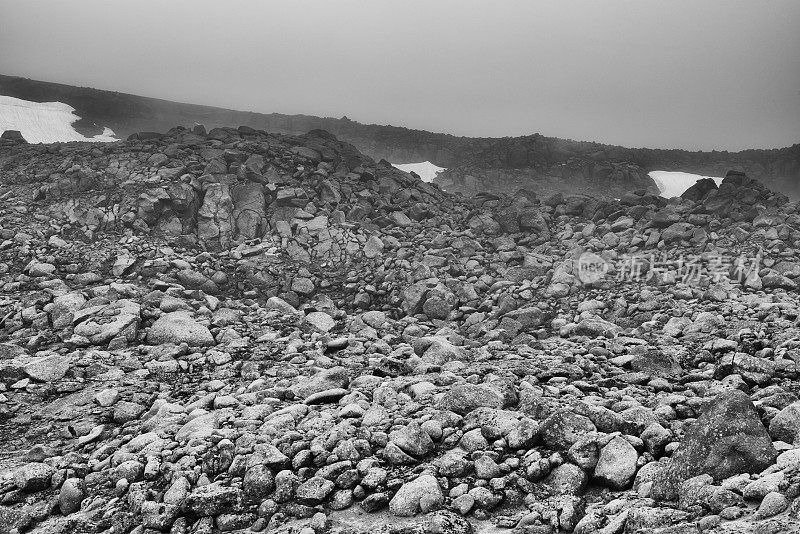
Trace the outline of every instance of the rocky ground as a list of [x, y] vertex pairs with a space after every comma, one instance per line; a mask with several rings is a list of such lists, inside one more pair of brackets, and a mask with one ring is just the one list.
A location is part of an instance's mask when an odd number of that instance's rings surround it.
[[210, 130], [198, 126], [106, 144], [24, 145], [7, 135], [0, 152], [0, 532], [212, 533], [244, 530], [312, 534], [341, 532], [452, 533], [800, 533], [800, 330], [798, 326], [800, 222], [799, 206], [742, 174], [730, 173], [718, 190], [710, 179], [670, 202], [642, 190], [614, 200], [571, 195], [459, 198], [367, 157], [321, 130], [299, 137], [269, 135], [249, 128]]

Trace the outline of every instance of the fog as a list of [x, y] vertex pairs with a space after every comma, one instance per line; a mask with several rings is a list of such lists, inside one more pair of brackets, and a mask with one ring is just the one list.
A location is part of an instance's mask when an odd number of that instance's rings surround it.
[[506, 136], [532, 133], [634, 146], [724, 149], [788, 146], [800, 140], [800, 3], [795, 0], [603, 0], [477, 2], [460, 0], [410, 1], [228, 1], [186, 0], [125, 2], [105, 0], [0, 0], [0, 73], [243, 110], [349, 117], [360, 122], [391, 124], [471, 136]]

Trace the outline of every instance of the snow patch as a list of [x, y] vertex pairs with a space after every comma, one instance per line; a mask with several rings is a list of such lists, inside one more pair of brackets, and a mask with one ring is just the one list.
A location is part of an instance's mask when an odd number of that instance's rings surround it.
[[700, 179], [709, 178], [713, 179], [718, 187], [724, 178], [698, 175], [682, 172], [653, 171], [648, 174], [655, 182], [660, 191], [660, 196], [667, 198], [675, 197], [679, 196]]
[[104, 128], [102, 133], [91, 138], [84, 137], [73, 128], [72, 124], [80, 119], [75, 113], [75, 109], [68, 105], [60, 102], [39, 103], [0, 95], [0, 132], [8, 130], [18, 130], [28, 143], [44, 143], [77, 141], [110, 142], [117, 141], [114, 132], [108, 128]]
[[425, 182], [432, 182], [438, 174], [446, 170], [446, 168], [439, 167], [428, 161], [424, 161], [426, 162], [401, 164], [391, 164], [396, 168], [406, 173], [415, 172]]

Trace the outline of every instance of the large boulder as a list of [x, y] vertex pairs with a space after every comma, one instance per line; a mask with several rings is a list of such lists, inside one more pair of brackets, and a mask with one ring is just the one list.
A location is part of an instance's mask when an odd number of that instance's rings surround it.
[[302, 379], [299, 383], [291, 387], [291, 391], [299, 398], [305, 399], [315, 394], [328, 390], [345, 388], [349, 383], [349, 377], [347, 371], [344, 367], [339, 366], [323, 370], [310, 377]]
[[595, 426], [589, 418], [568, 410], [561, 410], [554, 413], [545, 419], [538, 429], [539, 435], [544, 443], [550, 448], [556, 450], [564, 450], [568, 449], [584, 435], [597, 430]]
[[53, 302], [53, 306], [51, 313], [52, 324], [55, 329], [61, 329], [71, 325], [74, 318], [74, 313], [84, 307], [86, 303], [86, 298], [79, 292], [72, 292], [56, 297]]
[[769, 428], [769, 432], [773, 439], [783, 441], [789, 443], [795, 443], [800, 441], [800, 401], [791, 404], [782, 409], [770, 422]]
[[233, 218], [233, 202], [228, 184], [220, 183], [204, 183], [203, 187], [204, 193], [203, 202], [198, 212], [197, 232], [199, 240], [212, 248], [229, 247], [232, 241], [235, 222]]
[[504, 401], [502, 395], [493, 388], [484, 385], [466, 384], [460, 384], [451, 387], [443, 396], [439, 402], [439, 409], [452, 411], [461, 415], [464, 415], [480, 407], [498, 408], [502, 408]]
[[413, 345], [414, 350], [417, 355], [421, 356], [424, 361], [436, 365], [442, 365], [450, 361], [457, 360], [463, 360], [465, 356], [465, 351], [460, 347], [454, 346], [445, 336], [427, 336], [415, 339]]
[[602, 448], [594, 474], [595, 480], [605, 484], [615, 490], [622, 490], [630, 487], [636, 473], [638, 454], [633, 446], [621, 436], [617, 436]]
[[186, 312], [178, 311], [162, 315], [153, 325], [147, 335], [148, 342], [154, 344], [176, 344], [186, 343], [190, 346], [208, 346], [214, 344], [214, 339], [207, 327], [197, 322]]
[[14, 472], [14, 483], [19, 490], [23, 492], [30, 493], [37, 492], [46, 489], [50, 486], [52, 477], [55, 471], [50, 465], [38, 462], [33, 462], [23, 465]]
[[580, 336], [586, 336], [594, 338], [602, 336], [612, 338], [616, 336], [621, 330], [619, 326], [615, 324], [598, 317], [587, 317], [580, 321], [575, 328], [574, 333]]
[[54, 353], [49, 355], [36, 358], [26, 365], [24, 369], [26, 375], [35, 380], [41, 382], [55, 382], [64, 377], [70, 368], [71, 360], [69, 356]]
[[413, 516], [420, 512], [427, 512], [438, 508], [444, 500], [442, 491], [435, 477], [429, 474], [422, 474], [414, 480], [404, 483], [389, 503], [389, 509], [392, 514], [396, 516]]
[[20, 131], [16, 130], [5, 130], [0, 136], [1, 141], [2, 140], [20, 144], [27, 144], [27, 140], [23, 136]]
[[709, 474], [717, 481], [742, 473], [758, 473], [775, 462], [777, 454], [766, 428], [762, 424], [754, 405], [746, 394], [738, 390], [732, 390], [718, 395], [712, 400], [708, 409], [686, 430], [684, 439], [666, 466], [656, 474], [653, 483], [653, 497], [662, 500], [675, 500], [681, 483], [690, 478], [702, 474]]
[[634, 371], [647, 373], [652, 376], [661, 377], [675, 377], [680, 375], [683, 371], [678, 361], [670, 354], [663, 350], [642, 346], [642, 349], [636, 349], [630, 363], [631, 367]]
[[412, 421], [411, 423], [391, 433], [390, 440], [406, 453], [414, 457], [423, 457], [432, 451], [435, 447], [433, 442], [429, 435], [425, 432], [416, 421]]
[[242, 493], [240, 489], [223, 485], [219, 483], [213, 483], [198, 487], [189, 494], [183, 504], [184, 510], [189, 513], [201, 517], [212, 517], [222, 513], [229, 512], [236, 509], [242, 500]]
[[133, 341], [136, 337], [140, 321], [140, 304], [126, 299], [121, 299], [110, 304], [94, 306], [83, 308], [73, 313], [74, 333], [87, 338], [94, 344], [104, 344], [117, 337], [123, 337], [129, 341]]
[[696, 202], [701, 200], [710, 192], [718, 189], [718, 188], [714, 180], [710, 178], [704, 178], [699, 180], [685, 191], [681, 196], [682, 199], [687, 199]]

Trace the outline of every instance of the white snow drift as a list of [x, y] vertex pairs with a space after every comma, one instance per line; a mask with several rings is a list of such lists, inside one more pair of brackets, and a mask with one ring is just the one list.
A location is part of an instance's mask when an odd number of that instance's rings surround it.
[[436, 175], [446, 170], [446, 168], [439, 167], [428, 161], [418, 163], [396, 164], [391, 164], [396, 168], [404, 172], [415, 172], [425, 182], [432, 182]]
[[60, 102], [37, 103], [7, 96], [0, 95], [0, 133], [7, 130], [18, 130], [28, 143], [42, 143], [80, 141], [111, 142], [117, 140], [113, 131], [105, 127], [103, 133], [90, 138], [85, 137], [79, 133], [72, 127], [73, 123], [81, 118], [74, 114], [75, 109], [68, 105]]
[[724, 178], [698, 175], [682, 172], [653, 171], [648, 174], [656, 183], [660, 191], [660, 196], [667, 198], [675, 197], [679, 196], [699, 180], [705, 178], [712, 178], [718, 186]]

